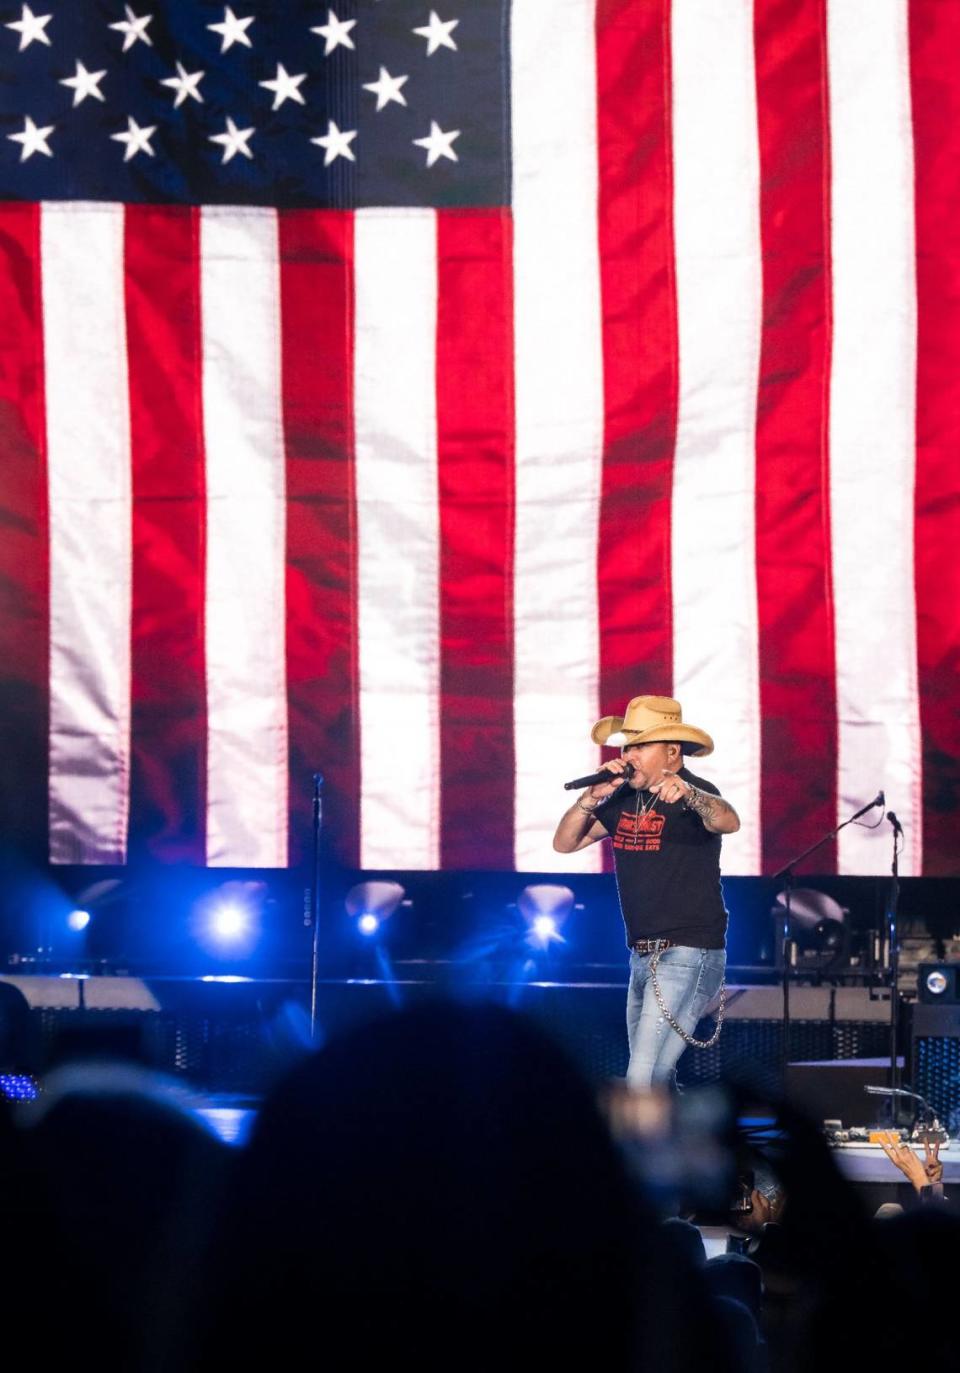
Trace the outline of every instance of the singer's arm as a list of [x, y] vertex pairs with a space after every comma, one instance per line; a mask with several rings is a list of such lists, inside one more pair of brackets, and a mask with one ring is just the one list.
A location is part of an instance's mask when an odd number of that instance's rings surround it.
[[740, 828], [740, 820], [734, 808], [721, 797], [691, 787], [682, 798], [686, 808], [698, 814], [707, 830], [714, 833], [725, 834], [736, 833]]
[[570, 808], [562, 816], [553, 839], [554, 850], [561, 853], [570, 853], [578, 851], [606, 837], [608, 832], [601, 822], [593, 818], [593, 812], [619, 788], [632, 771], [622, 758], [607, 761], [600, 770], [610, 775], [610, 782], [596, 784], [581, 794]]
[[571, 853], [581, 850], [607, 836], [607, 831], [604, 826], [583, 808], [596, 809], [591, 803], [592, 799], [590, 793], [586, 792], [567, 810], [561, 818], [554, 836], [553, 843], [554, 850], [561, 853]]
[[695, 787], [674, 770], [664, 768], [660, 781], [653, 784], [650, 790], [667, 803], [681, 802], [685, 808], [697, 814], [708, 831], [719, 834], [731, 834], [740, 830], [740, 820], [734, 808], [720, 796]]

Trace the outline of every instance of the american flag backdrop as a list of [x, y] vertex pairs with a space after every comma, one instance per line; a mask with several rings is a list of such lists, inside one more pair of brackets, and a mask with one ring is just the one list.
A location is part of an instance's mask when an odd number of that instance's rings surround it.
[[[3, 824], [10, 842], [47, 844], [53, 863], [121, 863], [137, 855], [216, 866], [284, 867], [308, 843], [312, 772], [325, 773], [327, 826], [342, 862], [361, 868], [591, 869], [604, 861], [600, 845], [572, 859], [550, 848], [566, 780], [600, 761], [588, 729], [639, 692], [675, 695], [718, 746], [699, 769], [736, 805], [744, 825], [724, 846], [727, 873], [769, 873], [882, 790], [905, 828], [902, 873], [960, 874], [956, 826], [960, 786], [960, 0], [434, 0], [181, 2], [174, 0], [1, 0], [0, 19], [0, 676]], [[815, 860], [818, 871], [876, 874], [890, 865], [890, 827], [848, 826]]]

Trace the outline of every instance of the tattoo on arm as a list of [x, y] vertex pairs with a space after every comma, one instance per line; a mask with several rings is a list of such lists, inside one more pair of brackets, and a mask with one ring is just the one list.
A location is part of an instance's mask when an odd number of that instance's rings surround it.
[[725, 818], [733, 814], [732, 807], [720, 797], [692, 788], [683, 799], [687, 809], [697, 813], [708, 828], [718, 827], [723, 825]]

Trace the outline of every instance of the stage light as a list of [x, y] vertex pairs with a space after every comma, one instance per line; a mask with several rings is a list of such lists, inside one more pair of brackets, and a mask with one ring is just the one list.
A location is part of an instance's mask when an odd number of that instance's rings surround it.
[[51, 958], [69, 970], [78, 971], [87, 954], [87, 949], [92, 916], [88, 909], [78, 906], [68, 910], [65, 916], [61, 914], [59, 929], [54, 926], [51, 930], [50, 947]]
[[944, 973], [939, 969], [935, 969], [927, 974], [925, 981], [926, 989], [931, 995], [939, 998], [945, 994], [948, 988], [948, 980]]
[[960, 979], [958, 979], [958, 965], [950, 962], [931, 963], [926, 962], [917, 964], [917, 989], [920, 1002], [930, 1005], [935, 1005], [956, 1007], [960, 1002]]
[[356, 922], [357, 932], [367, 940], [380, 933], [384, 922], [389, 919], [401, 904], [410, 905], [409, 901], [405, 899], [405, 890], [399, 883], [387, 881], [371, 881], [358, 884], [349, 891], [345, 899], [346, 914]]
[[231, 941], [243, 937], [249, 929], [249, 913], [239, 904], [232, 902], [227, 902], [214, 908], [211, 914], [211, 931], [217, 939]]
[[533, 922], [533, 931], [541, 940], [545, 941], [558, 937], [558, 933], [556, 922], [552, 916], [546, 915], [540, 915], [535, 918]]
[[[823, 971], [835, 969], [849, 959], [852, 934], [848, 910], [827, 894], [816, 889], [799, 887], [792, 890], [790, 898], [791, 922], [790, 936], [797, 950], [798, 966]], [[774, 917], [777, 940], [775, 947], [780, 951], [780, 934], [783, 925], [786, 897], [781, 891], [771, 913]]]
[[552, 884], [533, 884], [523, 889], [517, 899], [517, 908], [528, 926], [526, 941], [533, 948], [545, 950], [552, 944], [566, 942], [561, 930], [574, 908], [575, 900], [573, 891], [569, 887]]
[[39, 1094], [39, 1087], [36, 1080], [32, 1075], [15, 1073], [0, 1073], [0, 1097], [16, 1102], [35, 1100]]
[[269, 893], [266, 883], [259, 881], [229, 880], [203, 895], [194, 905], [190, 919], [191, 933], [208, 954], [220, 960], [246, 959], [252, 956], [260, 939]]

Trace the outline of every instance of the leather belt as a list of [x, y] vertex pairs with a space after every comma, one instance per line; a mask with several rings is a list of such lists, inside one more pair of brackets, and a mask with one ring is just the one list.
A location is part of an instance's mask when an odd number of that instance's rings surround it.
[[658, 951], [663, 951], [674, 946], [674, 941], [667, 939], [642, 939], [634, 941], [631, 945], [631, 949], [639, 954], [652, 954]]

